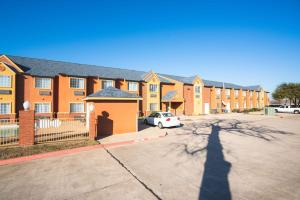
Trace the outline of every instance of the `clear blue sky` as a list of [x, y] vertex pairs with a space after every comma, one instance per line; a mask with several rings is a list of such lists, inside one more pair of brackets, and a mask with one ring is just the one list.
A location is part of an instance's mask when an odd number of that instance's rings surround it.
[[134, 1], [115, 1], [111, 0], [103, 1], [64, 1], [60, 0], [38, 1], [3, 1], [1, 3], [1, 11], [0, 52], [7, 54], [52, 59], [107, 66], [113, 66], [141, 70], [153, 70], [157, 72], [188, 76], [198, 74], [205, 79], [231, 82], [244, 85], [260, 84], [271, 91], [281, 82], [299, 82], [300, 68], [300, 0], [240, 1], [175, 1], [157, 1], [153, 0], [147, 1], [138, 0]]

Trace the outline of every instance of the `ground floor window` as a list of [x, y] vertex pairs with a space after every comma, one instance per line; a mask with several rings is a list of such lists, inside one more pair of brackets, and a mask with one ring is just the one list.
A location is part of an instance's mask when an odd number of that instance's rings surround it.
[[221, 109], [221, 103], [217, 103], [217, 109]]
[[84, 103], [70, 103], [70, 112], [73, 113], [83, 113], [84, 111]]
[[237, 103], [234, 104], [234, 105], [237, 110], [239, 108], [239, 104]]
[[0, 103], [0, 114], [10, 114], [11, 112], [11, 104], [9, 103]]
[[50, 113], [50, 103], [35, 103], [35, 112], [38, 113]]
[[150, 103], [150, 111], [157, 111], [157, 103]]

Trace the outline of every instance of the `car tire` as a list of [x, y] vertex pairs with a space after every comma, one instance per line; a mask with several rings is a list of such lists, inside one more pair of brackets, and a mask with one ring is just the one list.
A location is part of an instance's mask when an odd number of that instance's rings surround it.
[[295, 114], [299, 114], [300, 113], [299, 110], [295, 110], [294, 113]]
[[146, 125], [148, 125], [148, 122], [145, 118], [144, 123]]
[[159, 121], [158, 126], [161, 130], [162, 129], [164, 128], [162, 123], [160, 122]]

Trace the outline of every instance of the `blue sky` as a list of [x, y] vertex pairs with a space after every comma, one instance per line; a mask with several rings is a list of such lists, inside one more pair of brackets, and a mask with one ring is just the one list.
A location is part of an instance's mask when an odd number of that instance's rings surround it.
[[141, 70], [153, 70], [157, 72], [188, 76], [198, 74], [205, 79], [231, 82], [243, 85], [260, 84], [270, 91], [282, 82], [299, 82], [300, 66], [300, 1], [275, 1], [257, 1], [253, 0], [249, 1], [154, 1], [116, 1], [112, 0], [102, 1], [70, 1], [55, 0], [47, 1], [1, 1], [1, 11], [0, 52], [5, 54], [44, 58], [107, 66], [113, 66]]

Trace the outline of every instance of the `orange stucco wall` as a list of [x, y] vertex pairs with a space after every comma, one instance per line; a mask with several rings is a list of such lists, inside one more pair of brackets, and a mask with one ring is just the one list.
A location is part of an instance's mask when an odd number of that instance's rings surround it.
[[95, 106], [94, 110], [96, 115], [98, 125], [97, 126], [97, 136], [99, 137], [112, 134], [117, 134], [124, 133], [133, 132], [137, 131], [137, 122], [138, 108], [138, 104], [136, 100], [98, 100], [94, 101], [86, 101], [89, 102], [93, 102]]

